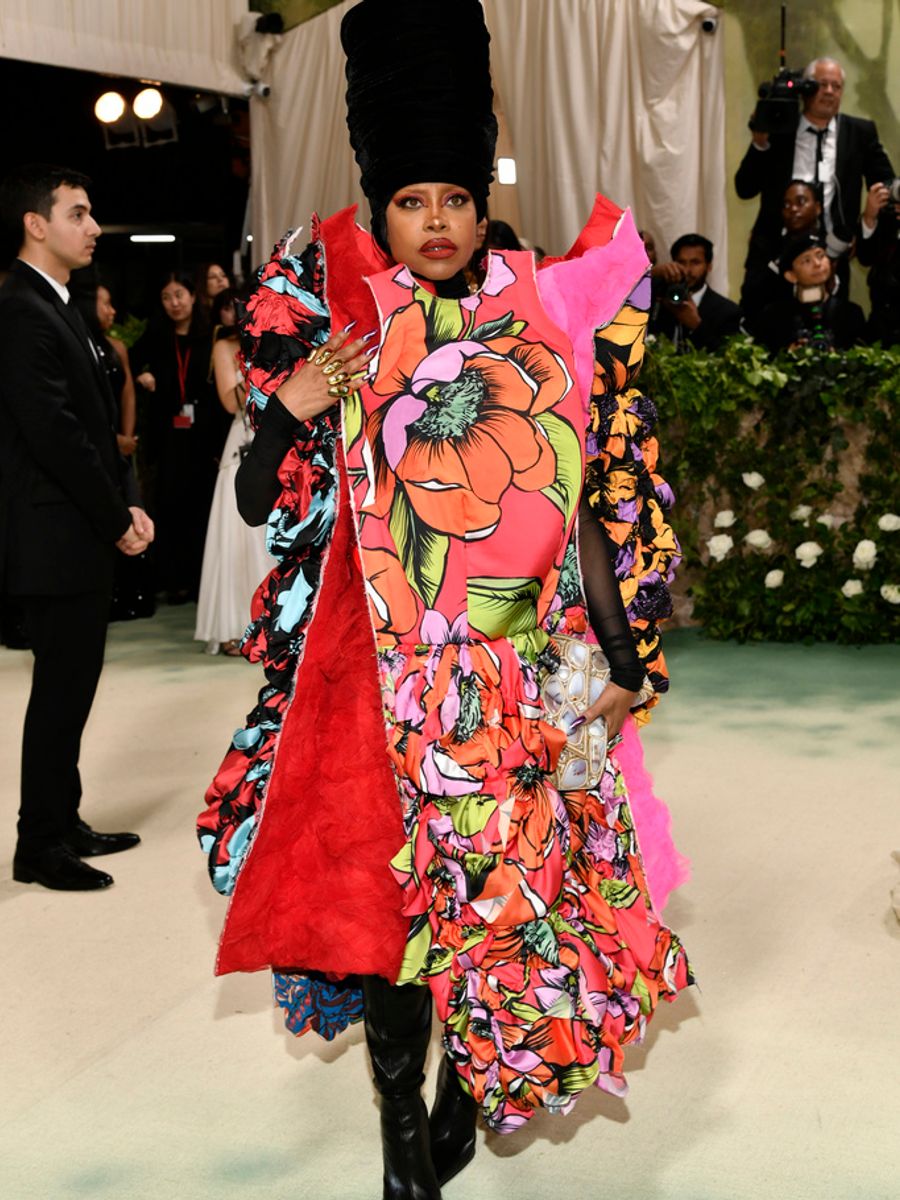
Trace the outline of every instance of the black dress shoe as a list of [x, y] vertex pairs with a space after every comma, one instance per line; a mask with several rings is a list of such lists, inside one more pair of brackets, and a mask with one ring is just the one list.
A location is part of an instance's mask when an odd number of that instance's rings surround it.
[[139, 835], [127, 832], [117, 833], [105, 833], [94, 831], [83, 821], [79, 819], [74, 827], [64, 838], [65, 845], [76, 855], [81, 858], [100, 856], [120, 852], [136, 846], [140, 841]]
[[111, 886], [114, 881], [111, 876], [84, 863], [65, 845], [53, 845], [32, 855], [16, 854], [13, 864], [13, 880], [24, 883], [38, 883], [53, 890], [76, 891], [98, 890]]

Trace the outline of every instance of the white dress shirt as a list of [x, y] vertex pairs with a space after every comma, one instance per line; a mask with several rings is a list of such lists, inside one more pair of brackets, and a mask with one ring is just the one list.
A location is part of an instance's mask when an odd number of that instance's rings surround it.
[[[823, 189], [823, 214], [827, 231], [832, 232], [831, 208], [835, 193], [836, 180], [837, 130], [837, 117], [832, 117], [825, 129], [825, 135], [822, 142], [822, 159], [819, 165], [819, 181]], [[817, 135], [820, 129], [801, 115], [795, 139], [792, 178], [814, 181], [816, 177]]]
[[19, 259], [23, 262], [49, 283], [65, 305], [69, 303], [70, 295], [67, 287], [45, 272], [32, 263]]

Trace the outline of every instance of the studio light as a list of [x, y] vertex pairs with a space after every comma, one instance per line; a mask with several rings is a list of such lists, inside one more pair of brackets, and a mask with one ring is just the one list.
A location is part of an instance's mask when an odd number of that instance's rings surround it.
[[508, 157], [499, 157], [497, 163], [497, 173], [498, 183], [505, 185], [515, 185], [517, 181], [516, 159]]
[[104, 124], [112, 124], [116, 122], [123, 116], [126, 106], [124, 98], [119, 92], [110, 91], [101, 95], [95, 103], [94, 112], [98, 120]]
[[176, 242], [176, 236], [171, 234], [132, 234], [129, 238], [130, 243], [141, 244], [170, 243]]
[[140, 120], [150, 120], [156, 117], [161, 111], [163, 107], [163, 95], [156, 87], [148, 87], [139, 92], [134, 99], [132, 107], [135, 114]]

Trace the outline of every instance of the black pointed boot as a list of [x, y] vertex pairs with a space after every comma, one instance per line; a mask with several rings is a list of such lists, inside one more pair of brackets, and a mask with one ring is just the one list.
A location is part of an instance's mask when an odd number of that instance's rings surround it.
[[474, 1158], [476, 1147], [476, 1129], [478, 1106], [474, 1099], [464, 1090], [457, 1071], [445, 1054], [440, 1066], [434, 1103], [429, 1118], [432, 1158], [438, 1181], [441, 1187], [465, 1168]]
[[368, 976], [363, 979], [366, 1036], [376, 1087], [381, 1097], [381, 1125], [384, 1172], [383, 1200], [440, 1200], [440, 1189], [431, 1158], [427, 1112], [421, 1094], [431, 1023], [431, 996], [428, 988], [416, 985], [392, 986], [380, 977]]

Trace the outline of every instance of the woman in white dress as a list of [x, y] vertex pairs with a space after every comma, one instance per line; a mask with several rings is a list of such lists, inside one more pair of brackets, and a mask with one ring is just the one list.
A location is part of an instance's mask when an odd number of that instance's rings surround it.
[[206, 537], [199, 594], [195, 639], [206, 643], [206, 652], [238, 656], [241, 638], [250, 618], [250, 603], [255, 590], [275, 564], [265, 545], [266, 527], [249, 527], [239, 516], [235, 497], [234, 479], [245, 448], [252, 442], [253, 434], [246, 417], [244, 381], [237, 364], [239, 342], [231, 306], [222, 305], [223, 329], [213, 348], [212, 365], [217, 393], [222, 406], [233, 418], [221, 455]]

